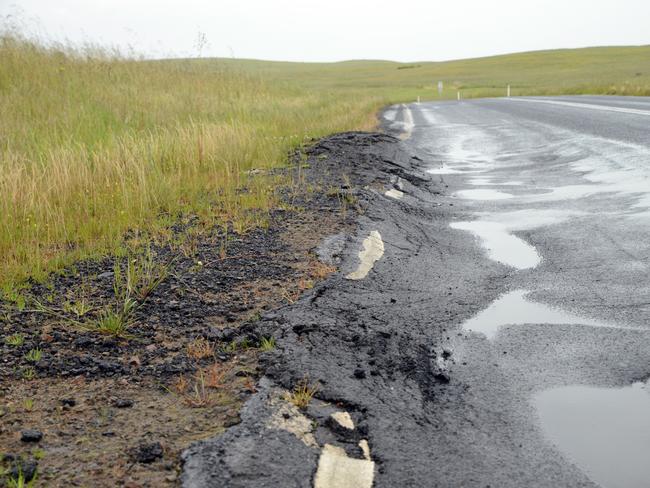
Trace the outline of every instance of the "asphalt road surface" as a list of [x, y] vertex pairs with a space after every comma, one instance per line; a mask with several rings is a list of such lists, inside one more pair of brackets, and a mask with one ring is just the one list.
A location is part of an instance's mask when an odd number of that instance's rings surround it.
[[[446, 460], [443, 472], [436, 476], [441, 485], [453, 486], [489, 484], [494, 472], [509, 472], [510, 482], [499, 480], [495, 486], [524, 486], [516, 480], [537, 484], [516, 469], [517, 459], [539, 460], [538, 485], [574, 486], [589, 485], [587, 479], [607, 487], [650, 487], [650, 386], [644, 384], [650, 372], [650, 98], [598, 97], [561, 97], [487, 100], [411, 105], [414, 128], [409, 142], [425, 150], [437, 164], [432, 172], [448, 185], [457, 210], [450, 225], [484, 249], [482, 258], [503, 263], [506, 292], [476, 317], [459, 325], [473, 334], [456, 338], [452, 347], [456, 350], [453, 377], [473, 392], [438, 406], [449, 420], [440, 454]], [[559, 454], [566, 463], [555, 483], [544, 480], [544, 465]], [[463, 466], [479, 465], [482, 470], [472, 479]]]
[[[364, 208], [356, 235], [344, 240], [339, 272], [295, 304], [265, 318], [265, 332], [277, 338], [278, 347], [259, 390], [242, 412], [242, 423], [215, 439], [196, 445], [185, 453], [184, 486], [269, 486], [331, 488], [410, 487], [650, 487], [650, 279], [650, 98], [559, 97], [427, 103], [389, 108], [383, 115], [385, 127], [402, 139], [345, 135], [325, 142], [312, 161], [353, 160], [350, 174]], [[318, 399], [303, 413], [289, 412], [277, 399], [301, 377], [320, 382]], [[333, 238], [320, 249], [324, 253], [342, 243]]]

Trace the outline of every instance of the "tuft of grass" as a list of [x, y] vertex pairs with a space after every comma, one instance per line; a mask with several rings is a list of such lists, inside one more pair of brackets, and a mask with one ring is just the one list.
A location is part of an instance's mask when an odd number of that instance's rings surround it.
[[272, 350], [276, 347], [276, 343], [275, 338], [272, 337], [268, 338], [262, 337], [260, 341], [259, 348], [259, 350], [263, 352], [267, 352]]
[[26, 411], [30, 412], [33, 410], [34, 406], [34, 400], [30, 398], [23, 400], [23, 406]]
[[25, 339], [24, 335], [19, 333], [16, 333], [6, 337], [5, 342], [6, 344], [11, 346], [18, 347], [23, 345], [25, 341]]
[[186, 405], [192, 408], [207, 408], [224, 401], [224, 397], [228, 394], [222, 391], [228, 386], [229, 379], [233, 373], [233, 369], [232, 365], [216, 363], [216, 361], [212, 366], [200, 369], [189, 378], [181, 374], [168, 391], [179, 396]]
[[157, 262], [154, 254], [149, 244], [140, 253], [129, 253], [123, 270], [119, 261], [116, 261], [114, 268], [114, 293], [117, 298], [123, 300], [134, 297], [142, 303], [146, 300], [149, 296], [164, 280], [168, 275], [170, 265]]
[[318, 385], [310, 385], [308, 380], [306, 378], [302, 380], [294, 387], [293, 391], [286, 394], [285, 399], [300, 409], [306, 409], [309, 404], [318, 390]]
[[38, 348], [34, 349], [32, 349], [27, 353], [25, 355], [25, 359], [30, 362], [37, 363], [42, 359], [42, 350]]
[[91, 323], [90, 329], [101, 334], [122, 338], [130, 338], [128, 331], [133, 322], [132, 318], [132, 314], [137, 306], [137, 302], [127, 297], [118, 310], [110, 307], [103, 311], [99, 317]]

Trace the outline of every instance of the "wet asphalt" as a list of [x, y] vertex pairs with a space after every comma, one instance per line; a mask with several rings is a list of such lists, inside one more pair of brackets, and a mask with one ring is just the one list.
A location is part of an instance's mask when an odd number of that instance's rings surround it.
[[[360, 151], [380, 155], [376, 166], [359, 170], [366, 180], [371, 172], [386, 174], [384, 189], [365, 188], [360, 195], [366, 205], [357, 234], [346, 239], [339, 272], [294, 305], [266, 318], [263, 326], [277, 338], [278, 350], [269, 361], [266, 380], [242, 414], [242, 423], [218, 438], [194, 446], [185, 453], [184, 486], [312, 486], [320, 451], [286, 432], [269, 428], [271, 390], [290, 387], [305, 376], [321, 384], [317, 398], [349, 411], [357, 426], [353, 436], [328, 427], [315, 407], [308, 410], [318, 447], [327, 443], [341, 446], [352, 457], [362, 457], [354, 448], [360, 438], [367, 439], [375, 469], [374, 487], [536, 487], [643, 486], [647, 468], [624, 463], [625, 448], [609, 450], [603, 460], [595, 440], [586, 456], [567, 445], [552, 423], [569, 408], [553, 408], [550, 421], [537, 409], [540, 396], [564, 387], [589, 388], [610, 392], [646, 381], [650, 374], [650, 281], [647, 274], [650, 255], [650, 100], [590, 97], [561, 97], [549, 99], [503, 99], [415, 104], [388, 109], [382, 117], [389, 132], [411, 135], [404, 141], [373, 142]], [[352, 282], [344, 277], [357, 268], [362, 241], [375, 231], [383, 238], [384, 253], [364, 279]], [[637, 421], [612, 402], [608, 419], [618, 432], [635, 427]], [[630, 445], [650, 452], [650, 431]], [[391, 186], [403, 192], [401, 200], [383, 194]], [[594, 418], [592, 431], [597, 432], [603, 417]], [[477, 225], [491, 232], [479, 234], [472, 231]], [[606, 478], [593, 465], [606, 465]], [[580, 416], [589, 420], [589, 408]]]

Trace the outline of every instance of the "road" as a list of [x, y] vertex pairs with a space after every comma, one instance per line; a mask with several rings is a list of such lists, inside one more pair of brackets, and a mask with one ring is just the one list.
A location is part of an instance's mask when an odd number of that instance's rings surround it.
[[[444, 444], [439, 447], [446, 469], [436, 477], [441, 486], [479, 486], [483, 480], [501, 486], [535, 483], [518, 470], [538, 460], [539, 485], [546, 485], [544, 463], [566, 463], [555, 482], [556, 487], [590, 485], [584, 477], [608, 487], [650, 487], [650, 470], [646, 461], [650, 455], [650, 390], [639, 383], [650, 376], [650, 278], [650, 98], [594, 97], [502, 99], [411, 105], [414, 126], [409, 143], [424, 149], [437, 164], [431, 170], [448, 186], [456, 208], [451, 225], [483, 249], [483, 258], [503, 263], [503, 283], [507, 291], [475, 319], [453, 325], [474, 333], [456, 338], [451, 346], [456, 352], [452, 376], [473, 393], [439, 405], [447, 421]], [[473, 479], [462, 465], [482, 467]], [[513, 481], [497, 480], [491, 471], [500, 471]], [[461, 464], [452, 460], [461, 455]]]
[[[183, 486], [359, 488], [430, 487], [580, 487], [633, 488], [650, 486], [650, 385], [650, 281], [647, 274], [650, 255], [650, 99], [560, 97], [543, 99], [502, 99], [414, 104], [390, 108], [383, 113], [384, 126], [404, 141], [379, 136], [345, 135], [325, 140], [310, 157], [311, 170], [340, 171], [330, 162], [339, 161], [356, 189], [354, 195], [363, 208], [354, 236], [326, 242], [319, 251], [323, 255], [343, 241], [340, 270], [290, 306], [263, 317], [262, 332], [277, 339], [278, 347], [269, 361], [258, 392], [242, 411], [242, 422], [221, 436], [195, 445], [184, 454]], [[320, 385], [316, 398], [304, 412], [288, 411], [281, 399], [302, 377]]]

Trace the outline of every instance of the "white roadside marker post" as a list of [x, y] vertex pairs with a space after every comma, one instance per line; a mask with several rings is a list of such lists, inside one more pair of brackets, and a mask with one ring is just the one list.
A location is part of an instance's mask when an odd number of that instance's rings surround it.
[[460, 101], [461, 99], [461, 92], [459, 91], [457, 91], [457, 100]]
[[507, 88], [507, 97], [510, 98], [511, 96], [511, 87], [508, 83]]
[[418, 96], [417, 99], [417, 103], [420, 104], [420, 96]]

